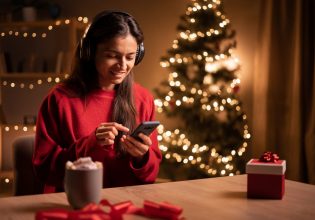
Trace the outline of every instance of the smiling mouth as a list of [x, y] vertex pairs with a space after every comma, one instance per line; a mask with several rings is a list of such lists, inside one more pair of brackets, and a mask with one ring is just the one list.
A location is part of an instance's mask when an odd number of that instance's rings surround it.
[[114, 71], [110, 71], [112, 75], [119, 76], [124, 74], [127, 72], [122, 72], [118, 71], [120, 72]]

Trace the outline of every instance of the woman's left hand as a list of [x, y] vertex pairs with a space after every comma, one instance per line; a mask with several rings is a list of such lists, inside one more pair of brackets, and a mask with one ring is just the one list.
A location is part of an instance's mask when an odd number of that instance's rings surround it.
[[136, 159], [139, 160], [141, 160], [148, 151], [150, 146], [152, 145], [152, 142], [149, 136], [145, 135], [142, 133], [140, 133], [138, 137], [142, 139], [142, 142], [141, 142], [130, 136], [123, 135], [121, 139], [121, 141], [125, 146], [126, 149], [128, 153]]

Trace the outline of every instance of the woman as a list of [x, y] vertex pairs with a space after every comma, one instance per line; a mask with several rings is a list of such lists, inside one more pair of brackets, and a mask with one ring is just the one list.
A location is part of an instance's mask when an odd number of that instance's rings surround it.
[[96, 16], [81, 42], [76, 51], [74, 68], [69, 78], [54, 88], [48, 95], [43, 102], [38, 115], [35, 148], [33, 162], [36, 174], [45, 184], [44, 193], [63, 191], [63, 182], [65, 165], [66, 161], [73, 161], [81, 157], [89, 156], [95, 161], [103, 162], [104, 174], [103, 187], [111, 187], [150, 183], [154, 182], [158, 173], [161, 156], [158, 146], [156, 131], [150, 137], [143, 134], [138, 135], [143, 141], [138, 141], [128, 135], [140, 122], [154, 120], [155, 111], [153, 96], [144, 88], [133, 82], [132, 68], [140, 62], [144, 54], [143, 41], [143, 34], [134, 18], [125, 12], [113, 11], [105, 11]]

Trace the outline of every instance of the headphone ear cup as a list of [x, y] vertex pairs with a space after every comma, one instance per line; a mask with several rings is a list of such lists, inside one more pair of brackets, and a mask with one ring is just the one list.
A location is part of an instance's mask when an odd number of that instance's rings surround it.
[[135, 65], [137, 65], [141, 62], [143, 58], [145, 53], [144, 44], [142, 41], [137, 47], [136, 57], [135, 61]]

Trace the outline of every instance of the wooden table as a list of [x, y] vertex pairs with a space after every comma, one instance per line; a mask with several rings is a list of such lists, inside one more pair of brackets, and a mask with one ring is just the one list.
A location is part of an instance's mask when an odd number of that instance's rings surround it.
[[[103, 189], [102, 193], [102, 197], [114, 203], [130, 200], [137, 206], [142, 207], [144, 199], [159, 202], [166, 201], [183, 207], [183, 216], [187, 219], [197, 220], [202, 219], [256, 219], [264, 219], [314, 219], [315, 215], [315, 185], [305, 184], [293, 181], [286, 180], [286, 191], [283, 200], [271, 200], [247, 199], [246, 194], [247, 175], [241, 175], [232, 177], [223, 177], [195, 180], [145, 185], [126, 187]], [[34, 219], [36, 211], [59, 208], [70, 209], [66, 199], [65, 193], [56, 193], [52, 194], [0, 198], [0, 219], [4, 220], [7, 219]], [[143, 219], [145, 218], [128, 215], [123, 219]]]

